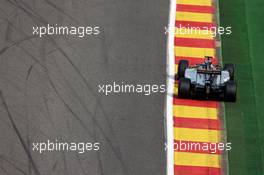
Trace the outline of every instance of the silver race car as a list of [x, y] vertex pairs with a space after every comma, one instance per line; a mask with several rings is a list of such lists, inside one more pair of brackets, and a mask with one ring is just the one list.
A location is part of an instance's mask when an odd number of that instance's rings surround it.
[[177, 79], [179, 80], [178, 91], [178, 98], [188, 98], [209, 99], [218, 99], [226, 101], [235, 102], [236, 100], [236, 96], [237, 86], [234, 80], [234, 64], [225, 64], [223, 68], [219, 65], [212, 65], [212, 57], [205, 57], [205, 61], [203, 64], [199, 64], [191, 66], [189, 66], [189, 62], [186, 60], [180, 60], [178, 66], [178, 72]]

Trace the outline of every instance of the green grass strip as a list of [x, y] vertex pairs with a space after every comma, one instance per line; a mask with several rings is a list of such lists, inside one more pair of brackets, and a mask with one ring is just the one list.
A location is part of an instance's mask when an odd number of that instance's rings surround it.
[[264, 165], [264, 134], [264, 57], [263, 53], [264, 49], [264, 0], [252, 0], [248, 1], [244, 0], [222, 0], [220, 3], [220, 16], [221, 26], [232, 26], [232, 35], [222, 35], [222, 47], [223, 63], [234, 63], [236, 67], [236, 80], [238, 84], [238, 97], [236, 103], [226, 103], [225, 106], [226, 115], [227, 135], [228, 142], [232, 142], [232, 149], [229, 153], [229, 175], [263, 175]]

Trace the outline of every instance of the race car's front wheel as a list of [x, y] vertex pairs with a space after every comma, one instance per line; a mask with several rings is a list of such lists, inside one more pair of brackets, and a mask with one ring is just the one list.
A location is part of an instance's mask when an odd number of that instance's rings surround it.
[[234, 102], [236, 101], [236, 97], [237, 87], [235, 82], [233, 81], [228, 81], [226, 84], [224, 93], [224, 97], [225, 99], [223, 100], [230, 102]]
[[180, 60], [178, 66], [178, 79], [183, 78], [185, 73], [186, 68], [188, 68], [189, 64], [190, 63], [186, 60]]
[[230, 80], [234, 80], [234, 64], [225, 64], [224, 66], [224, 70], [227, 70], [229, 72]]
[[191, 83], [190, 79], [186, 78], [182, 78], [179, 80], [178, 93], [178, 97], [181, 98], [190, 98], [191, 94]]

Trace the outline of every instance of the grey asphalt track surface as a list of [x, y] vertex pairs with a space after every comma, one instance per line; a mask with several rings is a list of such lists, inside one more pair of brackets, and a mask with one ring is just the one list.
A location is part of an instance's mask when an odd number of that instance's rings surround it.
[[[166, 37], [163, 30], [168, 21], [169, 1], [153, 0], [32, 0], [0, 0], [0, 140], [0, 174], [21, 175], [158, 175], [165, 174], [166, 161], [165, 163], [164, 141], [163, 114], [165, 95], [160, 93], [147, 96], [140, 94], [114, 94], [107, 96], [98, 93], [98, 84], [117, 82], [152, 84], [165, 84], [166, 76], [165, 58], [166, 50]], [[40, 38], [32, 34], [32, 26], [42, 26], [48, 23], [53, 24], [75, 26], [100, 26], [101, 35], [82, 38], [72, 36], [53, 36]], [[32, 142], [45, 142], [49, 139], [70, 142], [100, 142], [100, 151], [92, 151], [81, 154], [70, 151], [60, 151], [46, 152], [41, 154], [32, 150]]]

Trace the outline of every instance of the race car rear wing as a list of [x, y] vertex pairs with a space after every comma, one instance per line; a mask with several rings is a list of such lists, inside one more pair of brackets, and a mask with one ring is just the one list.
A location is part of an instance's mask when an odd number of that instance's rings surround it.
[[198, 68], [197, 73], [204, 74], [212, 74], [221, 75], [221, 70], [203, 70], [199, 69]]

